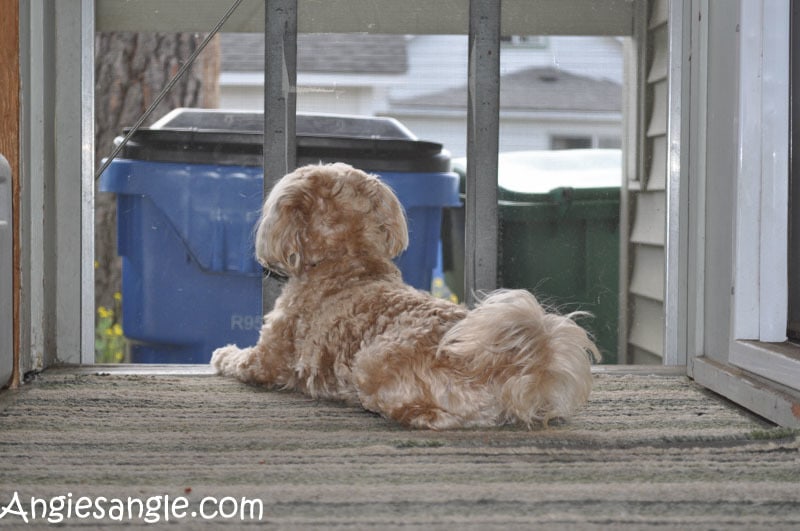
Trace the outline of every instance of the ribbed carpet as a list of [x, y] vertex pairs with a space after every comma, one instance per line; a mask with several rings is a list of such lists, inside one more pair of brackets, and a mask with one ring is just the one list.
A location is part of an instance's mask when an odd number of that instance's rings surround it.
[[[93, 374], [60, 369], [46, 373], [20, 391], [0, 395], [0, 510], [13, 509], [0, 520], [0, 527], [23, 523], [18, 508], [23, 507], [30, 519], [30, 497], [65, 502], [63, 525], [105, 528], [112, 524], [152, 527], [134, 511], [133, 518], [112, 511], [113, 503], [159, 496], [189, 503], [168, 517], [170, 528], [265, 526], [270, 529], [393, 528], [413, 526], [423, 529], [792, 529], [800, 528], [800, 438], [797, 432], [771, 427], [677, 376], [596, 374], [595, 390], [586, 411], [567, 424], [532, 431], [516, 428], [446, 432], [408, 431], [363, 411], [290, 393], [270, 392], [213, 376]], [[244, 495], [264, 505], [261, 521], [232, 515]], [[149, 520], [165, 526], [164, 507], [150, 514]], [[228, 519], [203, 520], [200, 509], [207, 515], [219, 509]], [[81, 496], [94, 506], [90, 509], [75, 509]], [[40, 513], [27, 529], [48, 524]], [[90, 515], [99, 505], [105, 514], [101, 522]], [[211, 504], [226, 497], [221, 506]]]

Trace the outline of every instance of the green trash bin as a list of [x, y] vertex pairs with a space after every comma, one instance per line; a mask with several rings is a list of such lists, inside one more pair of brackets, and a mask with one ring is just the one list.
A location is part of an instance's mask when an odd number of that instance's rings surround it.
[[[547, 306], [562, 313], [578, 310], [590, 312], [593, 316], [580, 321], [591, 332], [603, 355], [603, 363], [616, 363], [617, 357], [619, 283], [621, 150], [565, 150], [503, 153], [499, 156], [498, 195], [498, 285], [505, 288], [523, 288], [532, 292]], [[444, 278], [450, 290], [463, 300], [464, 212], [462, 207], [446, 209], [442, 230]], [[461, 193], [464, 193], [466, 167], [464, 159], [454, 159], [452, 169], [461, 176]]]

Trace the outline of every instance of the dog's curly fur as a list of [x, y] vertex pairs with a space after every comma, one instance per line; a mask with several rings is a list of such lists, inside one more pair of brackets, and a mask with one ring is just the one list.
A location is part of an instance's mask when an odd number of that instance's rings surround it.
[[571, 416], [587, 400], [592, 384], [591, 357], [600, 358], [596, 346], [572, 317], [546, 313], [531, 294], [523, 290], [493, 291], [473, 311], [406, 286], [392, 259], [409, 245], [403, 209], [393, 192], [377, 178], [345, 164], [304, 166], [279, 180], [265, 202], [256, 235], [256, 253], [262, 265], [289, 278], [272, 312], [266, 315], [257, 345], [242, 349], [232, 344], [215, 350], [211, 362], [217, 372], [249, 382], [302, 391], [314, 397], [344, 400], [412, 427], [437, 429], [498, 425], [511, 422], [527, 424]]

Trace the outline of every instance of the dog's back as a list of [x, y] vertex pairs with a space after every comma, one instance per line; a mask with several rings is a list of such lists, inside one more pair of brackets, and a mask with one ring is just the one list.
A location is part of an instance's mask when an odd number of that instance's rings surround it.
[[242, 350], [232, 344], [217, 350], [211, 360], [217, 370], [244, 380], [301, 390], [313, 396], [348, 400], [410, 426], [436, 429], [520, 422], [527, 424], [571, 415], [586, 401], [591, 387], [590, 356], [598, 351], [585, 332], [570, 317], [546, 313], [531, 294], [520, 290], [495, 292], [472, 311], [405, 286], [392, 260], [409, 244], [403, 209], [394, 193], [377, 178], [344, 164], [305, 166], [282, 178], [266, 199], [257, 232], [256, 253], [262, 265], [290, 277], [273, 311], [266, 316], [257, 345]]

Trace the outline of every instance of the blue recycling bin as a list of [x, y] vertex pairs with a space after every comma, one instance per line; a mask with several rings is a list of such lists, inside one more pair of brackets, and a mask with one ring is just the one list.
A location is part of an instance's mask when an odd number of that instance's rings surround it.
[[[262, 269], [254, 258], [254, 230], [262, 204], [263, 172], [261, 165], [263, 114], [178, 108], [148, 129], [139, 130], [100, 178], [100, 191], [117, 193], [118, 253], [122, 258], [122, 327], [129, 344], [130, 361], [137, 363], [207, 363], [214, 348], [230, 343], [249, 345], [256, 343], [262, 319], [261, 302]], [[406, 210], [410, 237], [409, 249], [395, 259], [406, 282], [420, 289], [430, 289], [432, 273], [437, 261], [443, 208], [459, 205], [458, 176], [449, 171], [449, 156], [438, 143], [419, 141], [395, 119], [325, 115], [297, 115], [297, 164], [343, 161], [377, 175], [394, 190]]]

